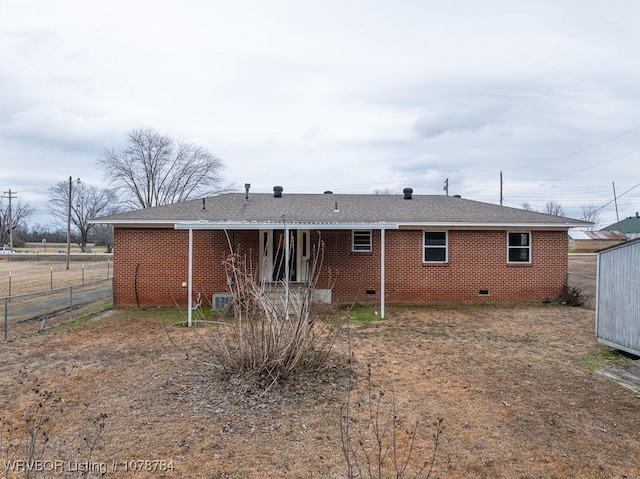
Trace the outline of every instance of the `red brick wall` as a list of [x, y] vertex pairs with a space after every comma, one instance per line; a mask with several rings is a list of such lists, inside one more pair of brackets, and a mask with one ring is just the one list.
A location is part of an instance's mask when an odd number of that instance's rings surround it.
[[[507, 234], [503, 231], [448, 231], [449, 258], [446, 264], [423, 264], [423, 231], [392, 230], [386, 232], [386, 302], [424, 302], [477, 301], [538, 301], [557, 297], [564, 285], [568, 264], [568, 234], [564, 231], [532, 231], [532, 264], [507, 265]], [[187, 288], [182, 287], [188, 276], [188, 232], [166, 229], [115, 228], [114, 249], [114, 299], [117, 306], [170, 306], [187, 303]], [[326, 248], [320, 288], [333, 283], [333, 300], [339, 303], [380, 301], [380, 231], [372, 231], [373, 252], [351, 252], [351, 230], [320, 232]], [[212, 293], [226, 291], [226, 280], [222, 262], [229, 252], [227, 236], [221, 231], [194, 231], [194, 293], [201, 293], [203, 301], [209, 302]], [[258, 264], [259, 231], [230, 231], [229, 240], [236, 251], [250, 258], [255, 268]], [[489, 296], [478, 295], [480, 289], [489, 290]]]
[[[168, 229], [154, 229], [114, 228], [114, 301], [117, 306], [170, 306], [187, 304], [188, 290], [181, 285], [188, 280], [188, 231]], [[193, 286], [194, 296], [199, 292], [204, 303], [209, 304], [213, 293], [227, 291], [225, 270], [221, 262], [229, 255], [229, 241], [237, 253], [251, 257], [253, 264], [257, 266], [258, 238], [258, 231], [229, 231], [229, 240], [223, 231], [193, 231]]]
[[[448, 262], [444, 264], [423, 264], [423, 231], [392, 230], [385, 233], [385, 298], [387, 302], [413, 302], [492, 301], [497, 302], [546, 300], [558, 296], [565, 282], [568, 265], [568, 234], [564, 231], [532, 231], [531, 264], [507, 264], [507, 233], [503, 231], [448, 231]], [[333, 294], [334, 301], [342, 303], [380, 301], [380, 231], [372, 231], [373, 253], [351, 252], [351, 231], [323, 231], [322, 236], [326, 246], [324, 270], [321, 286], [328, 286], [328, 270], [335, 274]], [[489, 290], [489, 296], [479, 295], [479, 290]]]

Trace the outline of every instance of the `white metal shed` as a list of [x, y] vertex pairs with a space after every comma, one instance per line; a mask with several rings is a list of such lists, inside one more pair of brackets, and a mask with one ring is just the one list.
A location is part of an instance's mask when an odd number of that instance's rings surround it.
[[600, 343], [640, 356], [640, 238], [598, 252], [596, 305], [596, 337]]

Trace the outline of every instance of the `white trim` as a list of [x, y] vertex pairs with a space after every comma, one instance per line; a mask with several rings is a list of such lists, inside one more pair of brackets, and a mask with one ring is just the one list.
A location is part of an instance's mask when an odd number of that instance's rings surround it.
[[380, 275], [381, 280], [380, 291], [380, 315], [381, 319], [385, 319], [385, 230], [381, 228], [381, 243], [380, 247], [381, 255], [380, 253], [381, 258]]
[[[372, 229], [354, 229], [351, 235], [352, 243], [351, 252], [372, 252]], [[360, 245], [363, 246], [367, 246], [367, 249], [356, 249], [355, 246], [356, 246], [355, 241], [356, 232], [361, 233], [368, 233], [369, 238], [368, 245]]]
[[289, 310], [290, 288], [290, 242], [289, 234], [290, 230], [286, 222], [285, 221], [284, 227], [285, 249], [284, 254], [284, 266], [285, 270], [284, 272], [285, 280], [284, 278], [285, 294], [285, 319], [289, 320]]
[[192, 326], [192, 305], [193, 283], [193, 230], [189, 228], [188, 233], [189, 231], [188, 258], [188, 311], [187, 315], [188, 319], [187, 321], [189, 327]]
[[[289, 232], [295, 229], [297, 231], [295, 248], [296, 254], [296, 281], [304, 282], [308, 281], [308, 261], [310, 258], [310, 245], [311, 230], [305, 229], [288, 228]], [[271, 282], [273, 277], [273, 230], [283, 230], [283, 227], [271, 229], [263, 229], [259, 230], [259, 238], [260, 256], [261, 260], [260, 265], [260, 276], [264, 282]], [[306, 248], [304, 243], [306, 233]], [[306, 249], [306, 255], [303, 254]]]
[[[177, 222], [173, 225], [174, 229], [181, 230], [187, 229], [202, 230], [244, 230], [267, 229], [283, 229], [283, 222], [211, 222], [203, 221], [201, 222]], [[375, 223], [324, 223], [302, 222], [291, 222], [287, 221], [288, 229], [294, 229], [327, 230], [346, 229], [350, 230], [357, 229], [399, 229], [399, 223], [387, 223], [383, 222]]]
[[[449, 250], [448, 243], [449, 235], [447, 230], [438, 230], [430, 229], [428, 230], [424, 230], [422, 235], [423, 239], [422, 244], [423, 247], [422, 252], [422, 260], [423, 264], [444, 264], [448, 263], [448, 254]], [[445, 243], [443, 247], [442, 245], [432, 246], [428, 246], [426, 243], [426, 233], [445, 233]], [[426, 258], [426, 249], [439, 249], [443, 248], [444, 247], [445, 251], [445, 257], [444, 261], [428, 261]]]
[[[387, 222], [382, 221], [378, 222], [292, 222], [291, 225], [299, 229], [382, 229], [422, 229], [427, 228], [468, 229], [485, 230], [526, 228], [531, 230], [540, 229], [548, 230], [557, 229], [562, 230], [584, 226], [584, 223], [525, 223], [491, 222]], [[233, 230], [268, 229], [272, 228], [276, 229], [281, 222], [234, 221], [230, 222], [180, 220], [176, 219], [150, 220], [128, 220], [122, 219], [114, 221], [96, 219], [88, 222], [92, 224], [109, 224], [120, 227], [159, 227], [179, 229], [217, 229], [222, 230], [226, 229]]]
[[507, 229], [519, 229], [521, 228], [529, 230], [541, 229], [544, 230], [556, 229], [563, 230], [580, 226], [569, 223], [564, 224], [554, 223], [501, 223], [455, 222], [410, 222], [412, 223], [398, 222], [399, 229], [445, 229], [449, 230], [462, 229], [486, 230]]
[[[506, 244], [507, 248], [506, 253], [507, 259], [507, 263], [516, 265], [519, 264], [532, 264], [532, 250], [533, 236], [531, 231], [506, 231]], [[509, 253], [511, 248], [526, 248], [523, 246], [510, 246], [509, 241], [509, 234], [528, 234], [529, 239], [527, 248], [528, 250], [528, 261], [511, 261], [509, 258]]]
[[[310, 279], [309, 276], [310, 243], [311, 232], [307, 229], [299, 229], [297, 232], [296, 257], [297, 265], [296, 269], [297, 273], [297, 281], [307, 282]], [[306, 245], [305, 242], [305, 235], [306, 237]], [[305, 250], [307, 254], [304, 254]]]
[[273, 230], [259, 229], [259, 235], [260, 258], [261, 258], [260, 265], [260, 274], [263, 282], [271, 282], [273, 274], [273, 247], [271, 246], [273, 241]]

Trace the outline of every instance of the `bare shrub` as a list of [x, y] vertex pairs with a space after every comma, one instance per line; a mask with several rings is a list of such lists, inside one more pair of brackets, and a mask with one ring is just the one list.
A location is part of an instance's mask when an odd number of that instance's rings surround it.
[[321, 271], [324, 254], [324, 244], [319, 237], [318, 242], [313, 246], [311, 258], [309, 262], [308, 281], [291, 289], [286, 281], [279, 282], [279, 293], [268, 292], [266, 283], [259, 279], [257, 270], [248, 256], [233, 252], [223, 261], [228, 279], [229, 289], [232, 296], [232, 320], [215, 322], [212, 334], [199, 333], [212, 359], [208, 363], [226, 375], [242, 374], [250, 377], [257, 386], [267, 389], [277, 382], [289, 378], [294, 375], [320, 371], [329, 357], [340, 330], [339, 323], [320, 320], [313, 312], [313, 294]]
[[575, 286], [565, 285], [562, 291], [559, 296], [558, 300], [560, 304], [570, 306], [579, 307], [584, 306], [585, 302], [585, 298], [581, 289]]
[[[363, 399], [352, 405], [352, 391], [350, 387], [346, 404], [342, 407], [341, 435], [343, 452], [346, 462], [348, 479], [377, 478], [394, 478], [398, 479], [411, 478], [429, 478], [433, 472], [442, 429], [443, 418], [438, 418], [434, 423], [428, 422], [422, 426], [418, 421], [408, 428], [404, 427], [402, 419], [398, 415], [394, 392], [387, 396], [384, 390], [374, 391], [371, 375], [371, 369], [369, 365], [367, 380], [366, 394]], [[429, 436], [422, 432], [429, 425], [435, 429], [431, 436], [432, 444], [427, 455], [417, 450]]]
[[[44, 388], [37, 378], [31, 388], [33, 396], [26, 406], [24, 412], [24, 421], [12, 421], [0, 416], [0, 450], [4, 458], [5, 470], [5, 478], [8, 477], [9, 465], [15, 457], [27, 464], [32, 464], [36, 461], [45, 459], [48, 454], [48, 450], [52, 444], [52, 436], [51, 432], [53, 419], [61, 417], [62, 411], [62, 401], [60, 395], [61, 384], [55, 389]], [[36, 477], [37, 471], [25, 467], [24, 474], [27, 479]], [[27, 381], [27, 371], [21, 370], [18, 380], [21, 385]]]
[[[76, 437], [63, 437], [56, 433], [56, 423], [64, 419], [64, 401], [60, 392], [71, 372], [63, 369], [64, 375], [60, 383], [53, 389], [44, 387], [40, 380], [36, 378], [31, 389], [32, 396], [26, 405], [23, 413], [24, 421], [12, 421], [0, 415], [0, 453], [4, 460], [4, 478], [9, 478], [9, 472], [23, 472], [26, 479], [43, 476], [48, 477], [49, 469], [45, 466], [50, 466], [54, 463], [64, 463], [61, 458], [70, 453], [76, 456], [75, 461], [80, 464], [91, 464], [94, 454], [98, 447], [105, 427], [107, 414], [103, 413], [85, 420], [85, 430], [79, 444]], [[19, 384], [24, 384], [27, 380], [27, 371], [20, 370]], [[90, 469], [80, 471], [80, 477], [85, 478], [89, 477]]]

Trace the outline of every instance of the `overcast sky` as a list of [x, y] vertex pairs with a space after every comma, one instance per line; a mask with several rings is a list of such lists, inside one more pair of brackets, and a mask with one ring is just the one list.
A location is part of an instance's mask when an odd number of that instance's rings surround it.
[[17, 191], [18, 199], [37, 208], [29, 223], [51, 223], [47, 210], [48, 187], [71, 176], [89, 184], [105, 186], [95, 160], [106, 148], [122, 146], [128, 130], [149, 127], [204, 146], [225, 162], [224, 178], [241, 188], [248, 181], [253, 192], [269, 192], [278, 184], [288, 193], [352, 192], [373, 194], [374, 190], [413, 188], [416, 194], [443, 194], [444, 179], [449, 178], [449, 193], [480, 201], [500, 203], [500, 170], [503, 174], [504, 205], [518, 207], [525, 201], [540, 211], [549, 199], [561, 203], [567, 215], [579, 218], [581, 204], [601, 207], [602, 226], [616, 221], [612, 183], [617, 191], [620, 220], [640, 210], [640, 6], [638, 0], [600, 1], [354, 0], [238, 1], [0, 0], [0, 191]]

